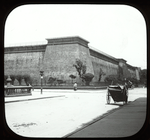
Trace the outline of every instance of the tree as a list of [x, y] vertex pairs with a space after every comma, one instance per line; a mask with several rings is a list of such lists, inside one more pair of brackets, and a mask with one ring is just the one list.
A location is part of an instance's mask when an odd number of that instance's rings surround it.
[[72, 79], [72, 83], [73, 83], [73, 79], [77, 78], [76, 77], [76, 76], [71, 74], [71, 75], [68, 76]]
[[105, 75], [105, 74], [101, 68], [100, 69], [98, 82], [100, 82], [103, 75]]
[[80, 59], [76, 59], [76, 64], [73, 64], [73, 65], [76, 69], [80, 78], [82, 77], [82, 75], [86, 73], [86, 65], [84, 65], [82, 61]]
[[94, 75], [90, 73], [87, 73], [82, 75], [82, 78], [85, 82], [87, 87], [88, 85], [89, 87], [89, 84], [92, 80], [94, 76]]
[[81, 68], [82, 74], [82, 75], [86, 73], [86, 65], [83, 64]]

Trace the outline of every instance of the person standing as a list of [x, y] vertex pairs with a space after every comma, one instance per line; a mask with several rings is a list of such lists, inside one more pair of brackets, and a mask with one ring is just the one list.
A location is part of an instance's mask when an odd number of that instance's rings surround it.
[[77, 82], [75, 82], [73, 86], [74, 87], [74, 91], [78, 90], [77, 89]]

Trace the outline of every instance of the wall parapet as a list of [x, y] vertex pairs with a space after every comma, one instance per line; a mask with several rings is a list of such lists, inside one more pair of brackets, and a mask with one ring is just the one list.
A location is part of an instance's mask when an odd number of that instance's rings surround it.
[[[30, 73], [31, 76], [34, 77], [35, 82], [39, 83], [39, 69], [43, 68], [45, 76], [51, 76], [60, 78], [67, 81], [69, 77], [69, 74], [77, 74], [73, 66], [72, 66], [76, 59], [77, 58], [81, 59], [83, 62], [85, 61], [87, 68], [87, 72], [92, 73], [94, 73], [95, 77], [95, 81], [99, 79], [101, 70], [99, 69], [102, 68], [104, 72], [110, 74], [117, 74], [120, 65], [123, 70], [125, 76], [131, 75], [130, 74], [130, 73], [134, 74], [135, 73], [139, 78], [138, 70], [137, 68], [126, 63], [127, 61], [123, 59], [118, 59], [101, 51], [89, 46], [88, 41], [78, 36], [73, 36], [71, 37], [52, 38], [46, 39], [48, 43], [44, 44], [28, 45], [23, 45], [11, 47], [6, 47], [4, 48], [5, 60], [5, 73], [12, 74], [15, 72], [22, 73]], [[31, 53], [34, 52], [36, 53]]]
[[45, 39], [48, 41], [48, 45], [54, 45], [69, 44], [79, 44], [84, 46], [88, 48], [88, 43], [90, 43], [86, 40], [78, 36], [75, 36], [71, 37], [67, 37], [59, 38], [55, 38]]
[[136, 67], [132, 66], [128, 64], [126, 64], [128, 68], [134, 71], [135, 71]]
[[106, 54], [101, 54], [103, 53], [97, 52], [97, 51], [90, 48], [89, 51], [90, 49], [90, 55], [98, 58], [104, 60], [118, 65], [119, 61], [116, 59], [112, 57], [107, 56]]
[[37, 45], [31, 46], [33, 45], [29, 46], [22, 46], [12, 47], [8, 47], [4, 48], [4, 52], [5, 54], [10, 53], [19, 53], [34, 52], [45, 52], [45, 51], [47, 44], [43, 45]]

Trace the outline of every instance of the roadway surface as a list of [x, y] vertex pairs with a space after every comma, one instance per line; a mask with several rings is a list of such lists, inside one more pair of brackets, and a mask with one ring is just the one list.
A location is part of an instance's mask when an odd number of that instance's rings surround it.
[[146, 103], [146, 98], [142, 97], [144, 98], [139, 98], [134, 101], [129, 103], [129, 104], [124, 106], [117, 110], [109, 114], [103, 118], [96, 121], [86, 127], [72, 133], [66, 136], [66, 137], [73, 138], [89, 138], [108, 137], [113, 137], [111, 138], [118, 137], [127, 137], [132, 136], [136, 134], [140, 131], [142, 127], [146, 128], [144, 125], [146, 117], [146, 107], [145, 109]]
[[[106, 90], [80, 90], [76, 91], [70, 90], [43, 90], [43, 94], [40, 94], [40, 90], [36, 90], [32, 91], [32, 96], [14, 97], [5, 97], [5, 113], [6, 121], [11, 130], [15, 133], [22, 136], [29, 137], [79, 137], [89, 137], [89, 135], [85, 135], [83, 133], [77, 136], [74, 132], [79, 132], [82, 128], [86, 128], [92, 122], [99, 122], [96, 120], [103, 120], [103, 122], [106, 126], [104, 127], [106, 132], [111, 123], [110, 124], [108, 120], [111, 120], [111, 112], [116, 112], [120, 111], [128, 106], [135, 101], [140, 98], [147, 98], [147, 92], [146, 94], [147, 89], [140, 88], [136, 88], [129, 91], [129, 104], [125, 105], [121, 102], [114, 104], [112, 100], [110, 105], [106, 104]], [[122, 124], [122, 128], [129, 129], [128, 123], [133, 122], [133, 118], [127, 122]], [[93, 133], [94, 137], [109, 137], [114, 136], [111, 134], [106, 136], [101, 130], [102, 133], [97, 136]], [[116, 123], [120, 121], [117, 120], [124, 120], [122, 115], [115, 115], [121, 118], [120, 119], [116, 117]], [[144, 121], [138, 126], [138, 129], [134, 129], [134, 133], [139, 130], [140, 127], [142, 127]], [[146, 113], [142, 113], [142, 120], [146, 119], [145, 118]], [[124, 136], [128, 134], [122, 134], [118, 132], [119, 134], [115, 136]], [[106, 114], [110, 117], [107, 121], [105, 117]], [[146, 111], [146, 104], [143, 104], [143, 107]], [[132, 113], [135, 111], [131, 110], [126, 112]], [[94, 126], [95, 130], [98, 129]], [[133, 128], [137, 128], [134, 125]], [[138, 103], [136, 102], [138, 108]]]

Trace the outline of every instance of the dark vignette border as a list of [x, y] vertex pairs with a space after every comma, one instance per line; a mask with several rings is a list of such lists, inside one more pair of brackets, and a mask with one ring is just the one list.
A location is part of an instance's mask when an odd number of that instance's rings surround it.
[[5, 22], [7, 17], [12, 10], [19, 6], [27, 4], [98, 4], [121, 4], [128, 5], [134, 7], [140, 11], [144, 17], [146, 22], [147, 30], [147, 80], [148, 78], [147, 87], [147, 117], [144, 125], [141, 130], [136, 135], [126, 138], [121, 138], [124, 139], [135, 139], [133, 140], [139, 139], [146, 140], [150, 139], [150, 132], [149, 134], [150, 126], [150, 92], [149, 85], [150, 73], [149, 75], [150, 67], [149, 57], [150, 55], [150, 1], [148, 0], [140, 0], [136, 1], [130, 0], [112, 0], [114, 1], [106, 0], [93, 1], [89, 0], [75, 1], [73, 0], [69, 2], [68, 1], [48, 0], [2, 0], [0, 6], [1, 11], [0, 14], [0, 45], [1, 43], [0, 50], [0, 61], [2, 69], [1, 68], [0, 77], [1, 81], [0, 88], [2, 92], [1, 91], [0, 98], [0, 104], [1, 102], [0, 109], [1, 113], [0, 114], [0, 123], [1, 133], [0, 137], [4, 139], [27, 139], [29, 138], [22, 137], [15, 134], [11, 131], [7, 125], [5, 118], [4, 99], [4, 87], [3, 83], [4, 73], [4, 32]]

